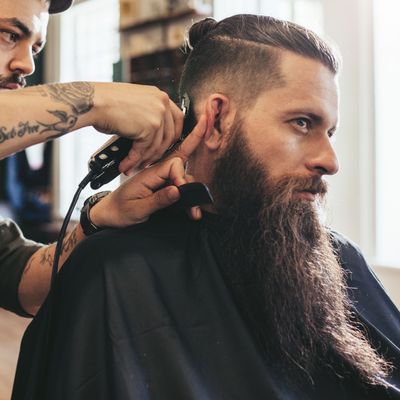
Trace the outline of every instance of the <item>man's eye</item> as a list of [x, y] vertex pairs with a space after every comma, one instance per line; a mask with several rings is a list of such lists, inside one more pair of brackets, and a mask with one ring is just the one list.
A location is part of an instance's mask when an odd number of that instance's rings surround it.
[[4, 40], [10, 43], [15, 43], [19, 40], [20, 36], [20, 35], [14, 32], [8, 31], [0, 31], [0, 34], [3, 39]]
[[311, 125], [310, 121], [306, 118], [298, 118], [294, 120], [294, 121], [296, 125], [303, 129], [309, 129]]
[[40, 47], [39, 49], [34, 48], [32, 52], [34, 60], [35, 59], [37, 59], [38, 58], [41, 51]]
[[334, 130], [332, 130], [328, 132], [328, 136], [331, 142], [335, 142], [336, 140], [336, 133], [335, 135], [336, 131]]

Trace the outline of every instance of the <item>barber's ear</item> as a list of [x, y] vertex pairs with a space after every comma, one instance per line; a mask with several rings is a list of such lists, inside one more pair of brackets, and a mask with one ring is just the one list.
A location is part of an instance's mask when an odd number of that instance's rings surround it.
[[204, 142], [207, 147], [211, 150], [217, 150], [221, 146], [223, 139], [224, 131], [223, 133], [222, 125], [223, 121], [228, 114], [229, 110], [229, 99], [225, 96], [221, 94], [213, 94], [207, 99], [206, 108], [207, 126], [207, 130], [204, 138]]

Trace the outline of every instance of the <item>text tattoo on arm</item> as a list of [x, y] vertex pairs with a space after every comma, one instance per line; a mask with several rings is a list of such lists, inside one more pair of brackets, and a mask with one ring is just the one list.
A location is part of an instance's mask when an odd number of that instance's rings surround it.
[[64, 240], [62, 248], [62, 253], [70, 253], [76, 246], [78, 242], [78, 240], [76, 228], [75, 228], [68, 237]]
[[41, 134], [49, 132], [53, 133], [48, 139], [59, 137], [71, 131], [75, 126], [79, 116], [88, 112], [93, 108], [94, 102], [94, 89], [93, 85], [87, 82], [75, 82], [63, 84], [52, 84], [36, 87], [44, 96], [49, 96], [54, 101], [67, 105], [71, 111], [60, 110], [60, 109], [47, 110], [48, 113], [55, 117], [55, 121], [52, 123], [22, 121], [12, 128], [0, 127], [0, 144], [16, 137], [22, 137], [26, 135], [37, 134]]

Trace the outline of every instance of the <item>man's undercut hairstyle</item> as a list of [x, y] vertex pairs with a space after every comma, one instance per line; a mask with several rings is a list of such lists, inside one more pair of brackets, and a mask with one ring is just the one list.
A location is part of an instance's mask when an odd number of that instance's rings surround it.
[[287, 50], [302, 56], [319, 61], [335, 74], [339, 71], [340, 60], [333, 48], [312, 31], [293, 23], [276, 19], [272, 17], [242, 14], [227, 18], [218, 22], [211, 18], [207, 18], [194, 24], [189, 30], [187, 42], [187, 46], [191, 51], [185, 65], [180, 84], [180, 95], [187, 93], [192, 100], [196, 101], [202, 93], [220, 92], [232, 97], [243, 106], [251, 104], [261, 92], [267, 89], [284, 85], [284, 78], [279, 71], [279, 61], [282, 50]]

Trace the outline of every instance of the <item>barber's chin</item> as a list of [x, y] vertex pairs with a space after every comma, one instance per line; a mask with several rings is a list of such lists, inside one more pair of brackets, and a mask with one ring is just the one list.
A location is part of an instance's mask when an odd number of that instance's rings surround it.
[[293, 194], [293, 196], [295, 199], [309, 201], [315, 201], [316, 197], [316, 194], [306, 191], [298, 191]]

